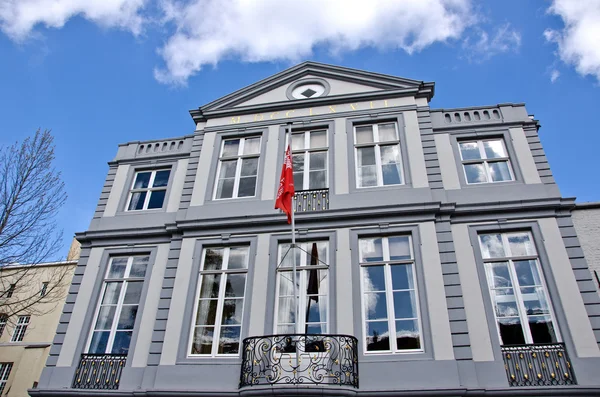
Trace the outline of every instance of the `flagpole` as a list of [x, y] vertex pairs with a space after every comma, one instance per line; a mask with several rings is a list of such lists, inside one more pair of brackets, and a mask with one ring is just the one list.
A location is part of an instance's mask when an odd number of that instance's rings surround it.
[[[299, 327], [299, 298], [297, 288], [297, 276], [296, 271], [297, 267], [295, 254], [296, 250], [295, 227], [295, 209], [294, 198], [292, 195], [290, 209], [291, 207], [291, 216], [292, 238], [292, 257], [293, 277], [294, 293], [295, 319], [296, 317], [295, 326], [295, 333], [298, 333]], [[291, 157], [292, 131], [292, 122], [287, 123], [288, 129], [288, 145], [290, 148], [290, 155]]]

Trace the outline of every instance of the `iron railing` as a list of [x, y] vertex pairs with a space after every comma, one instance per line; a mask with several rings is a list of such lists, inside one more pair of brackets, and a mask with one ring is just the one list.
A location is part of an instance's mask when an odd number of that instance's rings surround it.
[[576, 384], [576, 380], [569, 360], [567, 352], [563, 343], [555, 343], [551, 344], [539, 344], [501, 346], [507, 376], [510, 386], [538, 386], [571, 385]]
[[329, 189], [320, 189], [318, 190], [311, 190], [295, 191], [294, 198], [295, 212], [321, 211], [329, 209]]
[[80, 361], [75, 373], [72, 388], [81, 389], [118, 389], [121, 373], [126, 361], [127, 355], [117, 354], [82, 354]]
[[318, 335], [290, 334], [246, 338], [243, 342], [242, 364], [240, 378], [240, 388], [247, 386], [285, 384], [290, 385], [305, 384], [347, 386], [358, 388], [358, 342], [355, 337], [344, 335]]

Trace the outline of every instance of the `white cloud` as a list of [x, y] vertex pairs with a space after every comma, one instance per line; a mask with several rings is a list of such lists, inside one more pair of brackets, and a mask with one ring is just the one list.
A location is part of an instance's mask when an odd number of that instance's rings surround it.
[[143, 19], [139, 12], [144, 6], [147, 0], [0, 0], [0, 30], [16, 41], [24, 40], [30, 36], [36, 25], [40, 24], [55, 28], [60, 28], [72, 17], [79, 15], [102, 26], [122, 28], [136, 34], [141, 33]]
[[497, 27], [493, 34], [491, 40], [489, 33], [481, 29], [476, 29], [477, 35], [475, 40], [471, 37], [467, 37], [463, 42], [463, 49], [466, 51], [467, 57], [470, 61], [481, 62], [488, 60], [494, 56], [502, 53], [515, 52], [519, 50], [521, 43], [521, 36], [518, 31], [511, 27], [510, 22]]
[[560, 75], [560, 73], [557, 69], [553, 69], [550, 74], [550, 79], [553, 84], [559, 77]]
[[223, 59], [234, 58], [249, 62], [285, 60], [294, 62], [309, 56], [316, 45], [323, 45], [333, 52], [349, 51], [364, 47], [397, 48], [412, 54], [434, 43], [459, 38], [466, 27], [474, 22], [471, 0], [325, 0], [284, 1], [278, 0], [191, 0], [184, 3], [173, 0], [164, 0], [161, 5], [167, 20], [175, 25], [176, 31], [159, 51], [165, 62], [165, 68], [155, 70], [155, 76], [160, 82], [184, 84], [188, 78], [206, 65], [214, 64]]
[[548, 11], [561, 17], [566, 26], [561, 30], [548, 29], [544, 33], [545, 38], [551, 42], [555, 42], [558, 46], [558, 55], [563, 62], [573, 65], [578, 73], [582, 75], [594, 75], [600, 82], [600, 46], [598, 42], [600, 38], [600, 0], [554, 0]]

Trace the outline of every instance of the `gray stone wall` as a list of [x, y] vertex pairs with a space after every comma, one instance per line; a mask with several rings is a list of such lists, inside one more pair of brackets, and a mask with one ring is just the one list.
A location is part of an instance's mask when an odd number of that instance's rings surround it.
[[586, 259], [599, 293], [600, 293], [600, 284], [597, 282], [600, 277], [600, 202], [594, 203], [589, 203], [577, 204], [575, 208], [572, 212], [572, 219], [582, 248]]

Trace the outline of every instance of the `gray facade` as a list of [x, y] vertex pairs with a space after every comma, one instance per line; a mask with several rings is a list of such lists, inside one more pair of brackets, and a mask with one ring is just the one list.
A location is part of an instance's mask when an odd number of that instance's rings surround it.
[[588, 202], [586, 203], [577, 203], [571, 213], [574, 226], [577, 233], [590, 270], [591, 271], [600, 295], [600, 202]]
[[[538, 124], [520, 103], [458, 109], [430, 109], [435, 84], [310, 62], [306, 62], [191, 111], [196, 128], [192, 135], [160, 141], [122, 143], [109, 169], [96, 212], [87, 231], [77, 234], [83, 250], [47, 363], [37, 389], [30, 390], [31, 396], [102, 395], [139, 396], [330, 395], [393, 396], [532, 395], [600, 395], [600, 301], [570, 214], [575, 199], [561, 197], [538, 137]], [[292, 350], [273, 347], [273, 336], [262, 341], [271, 360], [249, 355], [250, 345], [242, 345], [242, 339], [283, 333], [286, 311], [280, 253], [292, 236], [284, 215], [273, 209], [286, 143], [285, 130], [289, 123], [299, 143], [294, 153], [307, 168], [308, 190], [297, 192], [296, 229], [299, 243], [318, 241], [326, 248], [319, 258], [319, 294], [299, 292], [299, 298], [318, 311], [322, 336], [305, 342], [303, 360], [323, 360], [330, 372], [315, 382], [316, 366], [301, 367], [298, 362], [302, 345], [299, 338]], [[219, 277], [245, 277], [240, 294], [224, 287], [210, 296], [217, 308], [207, 312], [223, 322], [201, 322], [204, 294], [198, 285], [216, 274], [206, 270], [210, 250], [223, 250], [223, 264], [235, 248], [245, 253], [246, 268], [222, 268]], [[96, 343], [95, 335], [104, 332], [99, 319], [104, 310], [123, 311], [128, 298], [121, 295], [111, 307], [106, 291], [110, 282], [140, 284], [132, 322], [127, 326], [114, 316], [105, 331], [106, 341]], [[307, 374], [304, 382], [279, 383], [280, 374], [265, 380], [259, 366], [273, 365]], [[117, 258], [148, 261], [144, 274], [132, 279], [133, 270], [125, 270], [122, 278], [110, 278]], [[105, 366], [106, 355], [85, 356], [98, 346], [114, 351], [120, 334], [132, 339], [110, 368]], [[348, 366], [340, 371], [338, 355], [345, 349], [353, 350]], [[295, 331], [312, 321], [307, 308], [306, 318], [292, 320]], [[523, 266], [530, 266], [531, 283], [520, 276]], [[119, 378], [99, 378], [105, 369]], [[313, 270], [305, 268], [309, 291]], [[508, 269], [504, 280], [496, 269]], [[226, 313], [230, 304], [235, 305], [235, 314]], [[240, 334], [227, 340], [226, 331]]]

